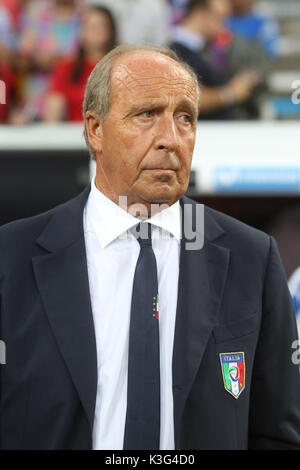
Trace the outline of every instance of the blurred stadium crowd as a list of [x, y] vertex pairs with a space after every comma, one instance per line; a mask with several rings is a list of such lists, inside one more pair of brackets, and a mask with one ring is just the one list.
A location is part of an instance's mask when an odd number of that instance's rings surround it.
[[6, 104], [0, 107], [0, 123], [19, 125], [35, 122], [82, 121], [82, 102], [86, 81], [95, 64], [116, 44], [127, 43], [146, 43], [170, 46], [195, 69], [202, 84], [202, 109], [199, 119], [258, 119], [261, 115], [261, 104], [268, 90], [268, 78], [273, 65], [277, 59], [280, 28], [276, 18], [256, 11], [256, 2], [251, 0], [43, 0], [0, 0], [0, 77], [6, 88]]
[[[0, 124], [19, 125], [41, 122], [52, 123], [82, 121], [82, 104], [85, 87], [88, 77], [97, 62], [117, 44], [132, 43], [143, 43], [170, 46], [196, 70], [202, 89], [200, 120], [220, 120], [293, 119], [300, 118], [300, 0], [21, 0], [0, 0]], [[300, 267], [295, 271], [300, 259], [300, 211], [298, 204], [275, 222], [272, 232], [278, 243], [290, 283], [300, 328]], [[298, 99], [296, 105], [291, 98], [293, 93]], [[9, 183], [3, 194], [8, 191]]]

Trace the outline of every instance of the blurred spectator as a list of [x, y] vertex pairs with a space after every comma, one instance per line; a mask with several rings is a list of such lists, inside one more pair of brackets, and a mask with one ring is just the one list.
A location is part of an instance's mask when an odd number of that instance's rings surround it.
[[[1, 60], [1, 51], [0, 54], [0, 124], [7, 123], [9, 118], [9, 114], [15, 98], [16, 78], [10, 66], [3, 60]], [[2, 101], [4, 97], [4, 102]]]
[[78, 9], [78, 2], [74, 0], [31, 0], [28, 4], [24, 17], [22, 28], [23, 29], [20, 40], [20, 51], [25, 55], [33, 55], [36, 61], [41, 62], [42, 66], [47, 67], [49, 63], [52, 64], [58, 56], [73, 53], [76, 49], [78, 41], [79, 22]]
[[182, 24], [178, 26], [174, 29], [174, 39], [170, 46], [173, 49], [194, 69], [197, 74], [202, 85], [202, 93], [199, 119], [228, 119], [233, 118], [232, 111], [233, 107], [238, 105], [247, 101], [258, 81], [258, 77], [255, 71], [251, 70], [244, 71], [229, 79], [226, 73], [222, 73], [218, 70], [214, 70], [213, 66], [204, 58], [204, 48], [216, 35], [219, 31], [220, 27], [220, 21], [216, 14], [210, 7], [209, 0], [190, 0], [186, 8], [186, 13]]
[[3, 58], [6, 61], [14, 68], [18, 65], [18, 59], [17, 52], [20, 32], [22, 15], [26, 6], [31, 0], [0, 0], [0, 51]]
[[300, 267], [298, 267], [293, 273], [289, 279], [288, 282], [289, 289], [291, 294], [294, 306], [296, 316], [298, 332], [298, 336], [300, 337]]
[[3, 58], [5, 54], [5, 60], [10, 61], [10, 57], [12, 52], [16, 47], [17, 43], [17, 39], [16, 32], [13, 25], [13, 22], [9, 13], [5, 7], [0, 4], [0, 51]]
[[297, 203], [289, 207], [280, 212], [278, 216], [275, 218], [267, 229], [268, 233], [276, 239], [283, 263], [287, 277], [290, 278], [300, 265], [300, 207]]
[[44, 119], [49, 122], [53, 122], [62, 120], [75, 121], [82, 121], [82, 105], [86, 83], [89, 76], [98, 61], [116, 45], [116, 29], [114, 20], [109, 10], [104, 7], [99, 7], [95, 6], [86, 9], [83, 15], [83, 22], [80, 37], [80, 46], [77, 54], [74, 58], [63, 59], [55, 66], [50, 79], [50, 91], [47, 99], [45, 108]]
[[240, 35], [250, 41], [259, 41], [263, 46], [270, 59], [276, 57], [277, 53], [279, 33], [279, 26], [275, 20], [255, 11], [254, 6], [254, 0], [231, 0], [232, 12], [232, 16], [228, 19], [227, 24], [228, 28], [235, 34]]
[[188, 0], [169, 0], [169, 2], [171, 9], [171, 22], [173, 25], [180, 24], [183, 19], [185, 15], [185, 8], [187, 4]]
[[19, 57], [18, 64], [21, 81], [19, 85], [22, 91], [21, 101], [20, 105], [11, 118], [13, 124], [21, 124], [31, 121], [40, 120], [43, 113], [46, 92], [50, 73], [54, 65], [59, 58], [75, 53], [78, 48], [78, 37], [80, 25], [80, 20], [78, 8], [79, 4], [76, 0], [31, 0], [28, 4], [24, 16], [19, 47]]
[[277, 243], [283, 264], [288, 281], [289, 287], [293, 301], [295, 310], [298, 328], [298, 334], [300, 334], [300, 242], [300, 205], [297, 203], [280, 212], [278, 216], [273, 220], [267, 230], [267, 232], [275, 238]]
[[146, 43], [151, 44], [164, 45], [168, 43], [170, 37], [169, 33], [170, 25], [170, 9], [166, 0], [85, 0], [89, 4], [96, 4], [103, 5], [111, 9], [117, 22], [118, 32], [120, 43]]
[[224, 75], [229, 80], [242, 71], [249, 69], [254, 70], [257, 74], [259, 82], [257, 86], [252, 90], [248, 100], [241, 105], [235, 106], [232, 110], [232, 118], [237, 119], [259, 119], [260, 103], [267, 90], [267, 77], [270, 70], [270, 61], [267, 56], [262, 45], [256, 41], [249, 41], [230, 32], [224, 25], [231, 12], [231, 0], [209, 0], [208, 4], [213, 13], [216, 26], [216, 34], [211, 40], [207, 41], [203, 55], [213, 67], [215, 71]]
[[0, 0], [0, 5], [4, 7], [6, 9], [10, 16], [13, 26], [16, 31], [19, 30], [21, 16], [25, 4], [29, 2], [31, 0]]

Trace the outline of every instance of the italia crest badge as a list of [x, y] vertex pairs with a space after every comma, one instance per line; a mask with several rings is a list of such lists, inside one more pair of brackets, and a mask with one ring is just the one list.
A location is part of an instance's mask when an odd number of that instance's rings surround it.
[[233, 352], [229, 353], [223, 353], [219, 354], [220, 358], [224, 387], [233, 397], [237, 399], [245, 387], [245, 357], [244, 352]]

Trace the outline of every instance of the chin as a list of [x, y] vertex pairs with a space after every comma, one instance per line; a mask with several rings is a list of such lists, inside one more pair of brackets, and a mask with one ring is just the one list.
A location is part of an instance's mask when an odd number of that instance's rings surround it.
[[169, 204], [170, 200], [169, 199], [159, 198], [151, 198], [153, 199], [151, 199], [146, 200], [145, 198], [145, 202], [151, 203], [154, 204]]
[[176, 194], [172, 194], [165, 192], [161, 192], [159, 193], [155, 193], [144, 195], [143, 198], [144, 201], [149, 203], [158, 204], [166, 203], [168, 204], [173, 202], [171, 201], [177, 200]]

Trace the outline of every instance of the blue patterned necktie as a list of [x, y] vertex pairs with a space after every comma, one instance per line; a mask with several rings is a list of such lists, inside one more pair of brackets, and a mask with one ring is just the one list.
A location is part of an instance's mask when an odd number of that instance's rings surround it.
[[140, 251], [135, 270], [133, 285], [129, 334], [128, 377], [127, 400], [127, 408], [123, 449], [138, 450], [144, 450], [159, 449], [160, 427], [160, 372], [159, 349], [159, 323], [157, 307], [158, 299], [158, 284], [156, 259], [152, 248], [151, 229], [151, 224], [143, 222], [136, 226], [136, 231], [140, 233], [137, 239], [140, 245]]

